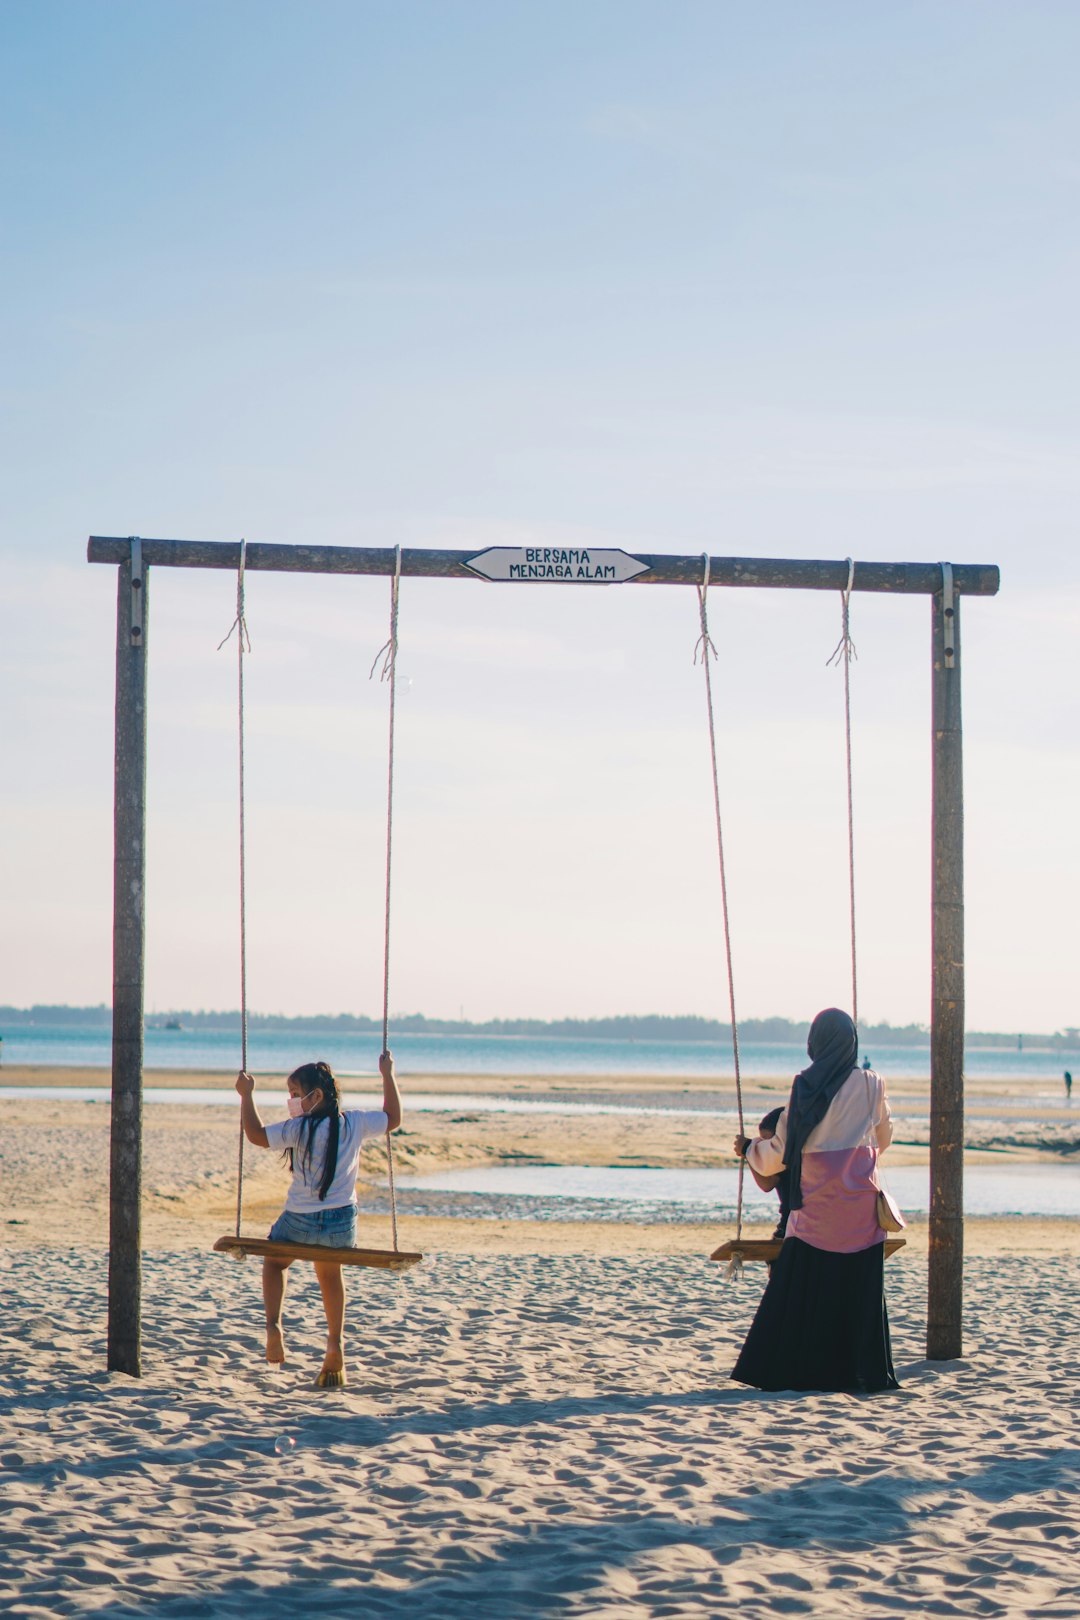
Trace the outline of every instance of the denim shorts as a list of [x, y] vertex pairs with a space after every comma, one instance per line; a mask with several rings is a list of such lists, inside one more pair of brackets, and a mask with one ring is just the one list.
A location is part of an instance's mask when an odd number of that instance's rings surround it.
[[271, 1228], [268, 1237], [273, 1241], [321, 1245], [333, 1248], [355, 1247], [357, 1207], [350, 1205], [309, 1212], [283, 1211]]

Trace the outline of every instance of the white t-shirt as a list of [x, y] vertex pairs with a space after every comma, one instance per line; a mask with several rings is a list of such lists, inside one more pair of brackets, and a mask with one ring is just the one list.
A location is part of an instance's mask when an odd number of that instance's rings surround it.
[[318, 1197], [329, 1138], [329, 1121], [324, 1119], [317, 1122], [312, 1133], [312, 1148], [310, 1166], [305, 1163], [306, 1153], [299, 1148], [302, 1119], [291, 1117], [265, 1126], [269, 1148], [295, 1149], [292, 1180], [284, 1207], [301, 1214], [347, 1206], [355, 1201], [355, 1186], [361, 1146], [365, 1138], [387, 1134], [388, 1116], [383, 1110], [342, 1110], [336, 1168], [334, 1178], [323, 1200]]

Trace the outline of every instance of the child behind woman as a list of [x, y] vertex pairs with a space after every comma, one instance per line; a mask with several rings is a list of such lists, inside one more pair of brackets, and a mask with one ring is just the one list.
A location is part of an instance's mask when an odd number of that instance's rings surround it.
[[[773, 1240], [783, 1240], [786, 1230], [790, 1207], [789, 1189], [790, 1185], [790, 1176], [786, 1168], [769, 1184], [777, 1193], [780, 1209], [780, 1217], [777, 1225], [772, 1234]], [[771, 1140], [775, 1135], [779, 1120], [784, 1111], [784, 1107], [777, 1107], [766, 1114], [758, 1124], [758, 1138], [764, 1140]], [[758, 1179], [751, 1165], [751, 1174]]]
[[[382, 1110], [341, 1110], [337, 1079], [325, 1062], [308, 1063], [295, 1070], [287, 1079], [289, 1118], [264, 1126], [254, 1100], [254, 1079], [248, 1073], [239, 1074], [235, 1087], [241, 1098], [242, 1124], [246, 1139], [258, 1147], [283, 1149], [293, 1176], [283, 1210], [267, 1236], [276, 1242], [316, 1244], [327, 1249], [327, 1259], [314, 1262], [327, 1322], [326, 1352], [316, 1387], [342, 1387], [346, 1381], [343, 1341], [345, 1290], [340, 1261], [333, 1261], [333, 1249], [356, 1247], [355, 1187], [361, 1146], [366, 1138], [398, 1130], [401, 1122], [401, 1102], [390, 1052], [385, 1050], [378, 1060], [384, 1088]], [[289, 1260], [265, 1258], [262, 1278], [266, 1320], [266, 1361], [283, 1364], [286, 1354], [281, 1319]]]

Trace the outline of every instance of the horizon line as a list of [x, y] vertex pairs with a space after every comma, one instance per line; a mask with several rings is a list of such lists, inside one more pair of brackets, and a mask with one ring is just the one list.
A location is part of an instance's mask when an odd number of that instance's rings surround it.
[[[577, 1015], [543, 1018], [530, 1015], [500, 1015], [480, 1020], [446, 1017], [413, 1012], [391, 1014], [390, 1025], [424, 1024], [462, 1030], [489, 1030], [508, 1025], [526, 1025], [544, 1028], [606, 1024], [693, 1024], [720, 1031], [732, 1031], [730, 1021], [695, 1013], [630, 1013]], [[248, 1020], [313, 1024], [346, 1022], [381, 1030], [382, 1018], [355, 1012], [284, 1013], [247, 1010]], [[1072, 1038], [1080, 1044], [1080, 1027], [1064, 1025], [1053, 1031], [965, 1029], [965, 1037], [982, 1037], [1002, 1041], [1059, 1041]], [[92, 1004], [34, 1003], [26, 1007], [0, 1006], [0, 1017], [24, 1018], [51, 1013], [109, 1015], [113, 1012], [108, 1002]], [[241, 1020], [240, 1008], [171, 1008], [146, 1010], [143, 1020], [216, 1019]], [[861, 1033], [881, 1035], [886, 1033], [930, 1035], [929, 1025], [913, 1021], [896, 1025], [886, 1020], [858, 1025]], [[739, 1028], [767, 1025], [782, 1025], [795, 1030], [807, 1028], [810, 1020], [781, 1014], [740, 1018]]]

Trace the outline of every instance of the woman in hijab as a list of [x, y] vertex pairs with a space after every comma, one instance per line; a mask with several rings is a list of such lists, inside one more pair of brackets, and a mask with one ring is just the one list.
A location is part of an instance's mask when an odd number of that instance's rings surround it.
[[789, 1178], [790, 1211], [784, 1242], [731, 1377], [766, 1390], [803, 1389], [870, 1392], [896, 1388], [884, 1295], [883, 1244], [886, 1234], [877, 1223], [877, 1157], [892, 1139], [891, 1115], [880, 1076], [858, 1067], [858, 1036], [850, 1016], [834, 1007], [817, 1014], [806, 1043], [811, 1064], [795, 1077], [788, 1104], [771, 1139], [736, 1137], [735, 1152], [744, 1157], [758, 1184], [769, 1188], [785, 1171]]

